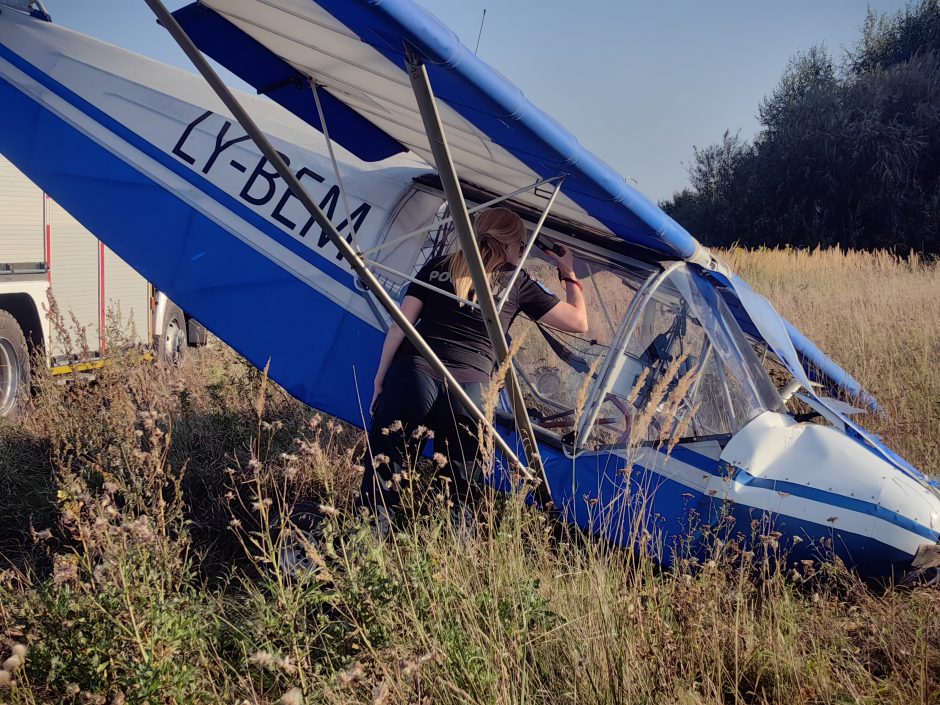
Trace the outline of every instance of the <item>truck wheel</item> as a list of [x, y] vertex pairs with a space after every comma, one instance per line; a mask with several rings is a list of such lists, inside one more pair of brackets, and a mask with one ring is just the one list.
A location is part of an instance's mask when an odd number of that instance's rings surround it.
[[16, 319], [8, 311], [0, 310], [0, 417], [15, 417], [22, 409], [29, 390], [30, 370], [30, 360], [25, 336]]
[[168, 302], [164, 316], [162, 334], [158, 342], [158, 358], [165, 363], [175, 366], [181, 364], [188, 346], [186, 321], [182, 310], [174, 304]]

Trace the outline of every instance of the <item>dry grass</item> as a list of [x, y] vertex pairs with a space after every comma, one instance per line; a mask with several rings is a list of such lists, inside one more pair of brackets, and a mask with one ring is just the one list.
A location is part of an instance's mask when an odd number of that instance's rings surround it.
[[763, 250], [753, 252], [737, 249], [720, 254], [743, 278], [772, 301], [779, 312], [794, 323], [824, 351], [873, 393], [887, 412], [883, 418], [868, 414], [861, 422], [884, 437], [891, 446], [918, 467], [934, 475], [940, 475], [940, 261], [926, 261], [915, 255], [905, 258], [885, 252], [868, 253], [839, 251]]
[[[445, 512], [433, 510], [435, 486], [414, 482], [431, 502], [386, 543], [379, 543], [348, 511], [360, 471], [361, 435], [322, 418], [289, 398], [229, 350], [197, 350], [180, 371], [119, 359], [94, 384], [41, 382], [28, 420], [0, 427], [0, 657], [17, 656], [0, 670], [0, 702], [18, 703], [524, 703], [940, 703], [940, 593], [937, 588], [874, 593], [834, 565], [812, 576], [784, 574], [759, 557], [722, 548], [705, 564], [658, 572], [646, 554], [621, 551], [564, 531], [514, 498], [489, 498], [486, 522], [476, 535], [454, 532]], [[891, 416], [877, 429], [920, 466], [938, 471], [938, 292], [937, 267], [882, 256], [734, 251], [728, 255], [751, 282], [882, 398]], [[279, 537], [262, 530], [267, 516], [300, 495], [324, 505], [330, 518], [315, 559], [326, 569], [292, 582], [276, 568]]]

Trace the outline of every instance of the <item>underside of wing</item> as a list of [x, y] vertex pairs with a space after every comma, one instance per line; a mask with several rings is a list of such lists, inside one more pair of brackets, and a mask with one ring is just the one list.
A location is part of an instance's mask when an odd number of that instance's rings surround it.
[[[318, 127], [308, 81], [313, 80], [332, 101], [345, 107], [331, 114], [323, 106], [331, 136], [359, 156], [374, 135], [338, 134], [346, 109], [369, 122], [387, 138], [431, 162], [430, 149], [406, 71], [406, 46], [419, 55], [426, 66], [439, 103], [451, 153], [461, 181], [497, 194], [507, 193], [546, 178], [565, 176], [564, 187], [552, 213], [572, 222], [647, 250], [650, 258], [691, 259], [701, 248], [692, 236], [606, 164], [581, 146], [573, 135], [526, 99], [519, 89], [464, 47], [448, 29], [414, 3], [325, 2], [318, 4], [305, 0], [277, 0], [261, 3], [254, 0], [207, 1], [181, 9], [175, 16], [202, 50], [256, 87]], [[274, 73], [265, 77], [257, 72], [258, 58], [273, 56], [285, 63]], [[519, 198], [537, 208], [545, 202], [532, 193]], [[269, 88], [286, 79], [290, 87]]]

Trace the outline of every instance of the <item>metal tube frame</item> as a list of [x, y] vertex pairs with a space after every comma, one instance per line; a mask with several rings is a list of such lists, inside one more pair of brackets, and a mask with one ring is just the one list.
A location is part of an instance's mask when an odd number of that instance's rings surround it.
[[415, 277], [403, 273], [389, 266], [367, 259], [363, 258], [363, 260], [368, 266], [388, 272], [420, 287], [424, 288], [473, 308], [479, 309], [479, 304], [460, 297], [441, 288], [419, 280]]
[[535, 226], [534, 230], [521, 255], [519, 262], [512, 275], [497, 305], [497, 312], [501, 312], [502, 309], [509, 296], [512, 289], [535, 243], [564, 182], [564, 177], [562, 177], [555, 186], [547, 204]]
[[488, 418], [475, 404], [388, 294], [365, 264], [358, 253], [345, 239], [313, 200], [302, 185], [229, 89], [221, 80], [186, 33], [160, 0], [145, 0], [159, 21], [164, 26], [269, 162], [273, 165], [295, 196], [303, 205], [367, 287], [435, 371], [443, 376], [451, 393], [486, 429], [494, 434], [495, 443], [514, 467], [530, 482], [541, 484], [528, 468], [524, 466], [508, 444], [500, 435]]
[[573, 451], [575, 455], [583, 449], [583, 444], [600, 411], [600, 407], [622, 368], [622, 358], [635, 330], [640, 312], [655, 292], [674, 271], [686, 263], [678, 261], [670, 264], [647, 280], [633, 299], [609, 348], [607, 358], [597, 376], [597, 380], [590, 390], [584, 414], [577, 429]]
[[309, 82], [323, 133], [325, 139], [334, 172], [346, 212], [347, 221], [354, 240], [357, 236], [356, 227], [353, 221], [352, 212], [342, 178], [337, 160], [336, 160], [332, 141], [330, 136], [326, 118], [320, 101], [317, 84], [315, 78], [311, 78]]
[[[395, 239], [383, 242], [361, 252], [361, 256], [368, 256], [388, 247], [399, 244], [413, 237], [426, 233], [433, 228], [446, 226], [453, 222], [453, 217], [450, 216], [441, 220], [395, 238]], [[468, 209], [468, 213], [472, 214], [505, 201], [527, 191], [536, 189], [540, 186], [564, 178], [562, 174], [540, 180], [529, 185], [515, 190], [507, 194], [496, 197], [486, 202]]]
[[[506, 337], [501, 325], [487, 274], [482, 259], [444, 131], [426, 68], [410, 47], [406, 47], [406, 64], [432, 154], [453, 218], [456, 232], [473, 281], [475, 293], [480, 304], [484, 324], [495, 352], [498, 364], [502, 365], [509, 355]], [[535, 437], [518, 380], [510, 363], [506, 370], [506, 384], [512, 407], [515, 424], [522, 441], [527, 460], [541, 482], [534, 488], [542, 506], [548, 508], [552, 506], [549, 487]]]

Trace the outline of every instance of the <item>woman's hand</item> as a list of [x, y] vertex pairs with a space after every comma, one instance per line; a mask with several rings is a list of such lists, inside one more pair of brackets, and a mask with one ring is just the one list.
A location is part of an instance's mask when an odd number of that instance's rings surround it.
[[573, 261], [573, 254], [571, 250], [563, 245], [559, 245], [562, 249], [563, 254], [559, 255], [549, 250], [544, 253], [555, 262], [561, 277], [570, 280], [563, 285], [565, 300], [559, 302], [539, 319], [543, 323], [567, 332], [579, 334], [588, 332], [588, 321], [585, 301], [580, 284], [568, 283], [576, 280]]
[[571, 250], [558, 242], [557, 247], [560, 247], [563, 251], [561, 255], [556, 254], [554, 251], [550, 250], [545, 251], [545, 254], [554, 261], [562, 277], [575, 277], [574, 266], [573, 262], [574, 258]]

